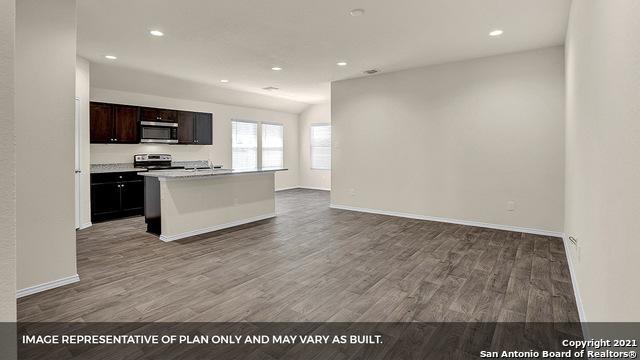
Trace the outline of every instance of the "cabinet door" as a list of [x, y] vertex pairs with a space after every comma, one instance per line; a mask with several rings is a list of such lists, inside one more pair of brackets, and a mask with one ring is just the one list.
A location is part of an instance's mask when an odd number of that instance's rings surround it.
[[159, 121], [176, 122], [177, 120], [177, 112], [176, 110], [164, 109], [157, 109], [157, 117]]
[[144, 183], [141, 179], [140, 181], [124, 182], [120, 184], [121, 196], [121, 203], [122, 211], [127, 212], [139, 210], [141, 215], [144, 205]]
[[194, 121], [195, 115], [193, 112], [179, 111], [177, 115], [178, 129], [178, 140], [179, 144], [194, 144]]
[[143, 121], [149, 121], [170, 122], [177, 122], [177, 111], [175, 110], [155, 108], [141, 108], [141, 117]]
[[138, 130], [139, 108], [134, 106], [120, 105], [115, 105], [115, 131], [114, 135], [115, 139], [114, 141], [120, 143], [138, 143]]
[[92, 219], [98, 218], [102, 215], [120, 212], [120, 188], [118, 183], [102, 183], [100, 184], [91, 184], [91, 207]]
[[154, 108], [150, 108], [144, 107], [146, 108], [141, 108], [141, 120], [146, 121], [158, 121], [158, 117], [157, 110], [159, 109]]
[[113, 134], [114, 130], [114, 108], [112, 104], [96, 103], [92, 102], [90, 105], [90, 143], [107, 143], [112, 142], [114, 138]]
[[199, 145], [212, 145], [212, 113], [196, 113], [195, 118], [195, 138], [194, 142]]

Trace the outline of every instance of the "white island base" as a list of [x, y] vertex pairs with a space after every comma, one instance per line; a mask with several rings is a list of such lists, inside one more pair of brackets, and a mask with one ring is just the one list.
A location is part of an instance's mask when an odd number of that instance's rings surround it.
[[249, 172], [228, 171], [190, 173], [183, 171], [175, 171], [139, 173], [145, 177], [145, 217], [148, 232], [156, 234], [163, 241], [172, 241], [248, 223], [275, 217], [275, 199], [274, 186], [275, 170], [261, 170]]

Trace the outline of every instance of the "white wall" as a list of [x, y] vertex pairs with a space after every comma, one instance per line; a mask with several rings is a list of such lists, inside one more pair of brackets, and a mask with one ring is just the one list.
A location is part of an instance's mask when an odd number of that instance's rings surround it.
[[151, 144], [92, 144], [90, 148], [91, 164], [103, 163], [132, 162], [134, 153], [168, 153], [173, 155], [174, 160], [209, 160], [217, 164], [221, 164], [227, 167], [231, 167], [231, 119], [240, 119], [278, 123], [284, 124], [285, 137], [284, 141], [285, 155], [284, 164], [289, 170], [276, 173], [276, 189], [294, 187], [298, 185], [298, 128], [297, 115], [282, 112], [188, 100], [91, 87], [91, 100], [145, 106], [160, 107], [192, 111], [208, 112], [213, 113], [213, 145], [173, 145]]
[[14, 110], [14, 42], [15, 20], [15, 0], [0, 0], [0, 85], [0, 128], [0, 170], [0, 213], [0, 244], [0, 322], [11, 322], [16, 320], [16, 302], [15, 298], [16, 282], [16, 263], [15, 206], [15, 133]]
[[[436, 217], [558, 232], [563, 231], [564, 173], [564, 68], [562, 47], [556, 47], [422, 68], [357, 79], [334, 82], [332, 86], [332, 204]], [[516, 201], [516, 211], [507, 211], [507, 201]]]
[[89, 110], [90, 86], [90, 65], [89, 61], [80, 57], [76, 57], [76, 96], [80, 102], [79, 119], [78, 123], [80, 128], [81, 142], [80, 141], [81, 182], [80, 186], [81, 212], [80, 227], [83, 228], [89, 226], [91, 222], [90, 195], [90, 150], [89, 131], [90, 127], [89, 122]]
[[325, 170], [311, 169], [310, 152], [310, 128], [312, 124], [331, 123], [331, 102], [323, 104], [311, 105], [299, 115], [299, 147], [300, 167], [299, 186], [320, 189], [331, 189], [331, 170]]
[[640, 11], [640, 2], [632, 0], [613, 0], [609, 1], [582, 0], [573, 2], [566, 43], [567, 100], [566, 143], [566, 234], [577, 238], [580, 250], [569, 246], [585, 317], [589, 322], [604, 321], [640, 321], [640, 309], [637, 304], [640, 294], [638, 257], [640, 253]]
[[54, 2], [34, 0], [19, 0], [16, 5], [15, 87], [16, 147], [17, 250], [17, 288], [21, 289], [76, 275], [76, 262], [74, 220], [74, 127], [75, 105], [76, 29], [75, 0], [59, 0]]

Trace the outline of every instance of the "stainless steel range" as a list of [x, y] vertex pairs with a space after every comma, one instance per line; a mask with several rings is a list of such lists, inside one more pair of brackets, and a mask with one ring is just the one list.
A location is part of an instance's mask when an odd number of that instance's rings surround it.
[[172, 158], [170, 154], [136, 154], [134, 157], [134, 167], [139, 168], [144, 168], [150, 171], [157, 170], [180, 169], [188, 169], [192, 170], [201, 169], [218, 169], [222, 168], [222, 165], [216, 165], [212, 164], [207, 160], [185, 161], [173, 162]]
[[177, 169], [181, 169], [185, 167], [183, 166], [172, 165], [172, 158], [170, 154], [135, 154], [134, 157], [134, 167], [145, 168], [149, 170]]

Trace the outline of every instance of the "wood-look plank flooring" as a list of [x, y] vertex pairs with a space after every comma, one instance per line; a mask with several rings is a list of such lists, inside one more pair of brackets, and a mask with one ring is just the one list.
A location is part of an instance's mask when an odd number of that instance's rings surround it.
[[18, 299], [18, 321], [445, 321], [485, 321], [572, 322], [579, 321], [562, 239], [474, 227], [330, 209], [328, 192], [296, 189], [277, 193], [277, 218], [168, 243], [146, 233], [143, 218], [138, 217], [97, 224], [77, 233], [77, 257], [80, 282]]

